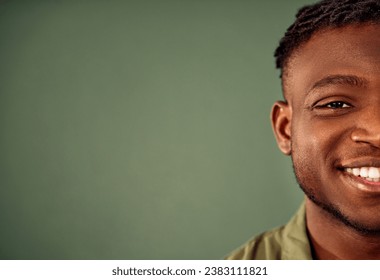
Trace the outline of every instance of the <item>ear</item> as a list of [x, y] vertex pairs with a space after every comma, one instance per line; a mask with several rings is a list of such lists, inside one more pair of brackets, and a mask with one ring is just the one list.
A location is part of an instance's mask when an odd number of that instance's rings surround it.
[[271, 120], [272, 126], [276, 139], [279, 148], [284, 154], [289, 155], [291, 154], [291, 124], [292, 112], [290, 106], [286, 102], [282, 101], [277, 101], [273, 106], [271, 112]]

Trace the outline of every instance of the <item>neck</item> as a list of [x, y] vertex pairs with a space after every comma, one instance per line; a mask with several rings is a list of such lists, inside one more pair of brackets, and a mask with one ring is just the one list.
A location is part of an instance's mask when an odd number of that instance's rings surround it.
[[306, 219], [308, 232], [312, 247], [314, 258], [319, 259], [380, 259], [380, 236], [370, 236], [364, 235], [349, 227], [322, 209], [307, 198], [306, 201]]

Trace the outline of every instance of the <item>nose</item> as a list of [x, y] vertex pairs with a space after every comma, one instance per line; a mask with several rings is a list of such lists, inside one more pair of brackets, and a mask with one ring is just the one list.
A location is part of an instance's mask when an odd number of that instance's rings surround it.
[[351, 136], [352, 141], [359, 143], [365, 143], [377, 148], [380, 148], [380, 108], [375, 108], [371, 109], [367, 108], [366, 112], [362, 112], [360, 117], [356, 119], [355, 124], [355, 129], [352, 131]]

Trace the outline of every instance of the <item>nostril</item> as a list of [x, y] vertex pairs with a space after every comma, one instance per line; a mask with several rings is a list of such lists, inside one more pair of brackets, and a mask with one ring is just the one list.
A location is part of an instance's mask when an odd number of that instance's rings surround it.
[[364, 133], [363, 129], [354, 129], [356, 130], [352, 131], [351, 135], [351, 139], [356, 142], [358, 142], [363, 141], [363, 140], [365, 137], [365, 131]]
[[380, 131], [376, 131], [371, 129], [365, 129], [359, 128], [361, 129], [354, 129], [356, 130], [352, 131], [351, 136], [352, 141], [357, 142], [366, 143], [375, 147], [376, 147], [380, 148]]

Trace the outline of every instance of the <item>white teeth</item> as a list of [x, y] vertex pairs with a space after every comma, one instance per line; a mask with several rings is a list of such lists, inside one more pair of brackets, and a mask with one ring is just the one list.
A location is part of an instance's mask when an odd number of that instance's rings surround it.
[[352, 172], [355, 176], [359, 176], [360, 174], [360, 168], [354, 168], [353, 167]]
[[380, 172], [378, 168], [370, 167], [368, 173], [368, 177], [375, 179], [375, 178], [379, 178], [380, 176]]
[[368, 177], [368, 168], [367, 167], [364, 167], [360, 168], [360, 177]]
[[359, 168], [345, 168], [345, 171], [355, 176], [359, 176], [367, 179], [370, 181], [379, 182], [380, 180], [380, 168], [372, 167], [361, 167]]

